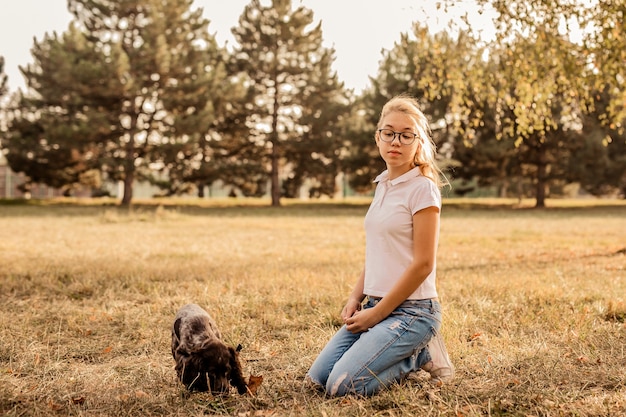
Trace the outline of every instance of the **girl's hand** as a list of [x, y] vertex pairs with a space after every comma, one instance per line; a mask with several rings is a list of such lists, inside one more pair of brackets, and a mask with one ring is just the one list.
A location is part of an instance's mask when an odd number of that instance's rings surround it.
[[353, 316], [357, 311], [361, 310], [361, 303], [357, 300], [352, 298], [348, 300], [341, 313], [341, 317], [344, 323], [346, 323], [346, 320]]
[[355, 312], [352, 316], [345, 320], [344, 321], [346, 325], [347, 330], [354, 334], [367, 331], [373, 327], [377, 324], [383, 319], [379, 317], [375, 307], [373, 307], [368, 309]]

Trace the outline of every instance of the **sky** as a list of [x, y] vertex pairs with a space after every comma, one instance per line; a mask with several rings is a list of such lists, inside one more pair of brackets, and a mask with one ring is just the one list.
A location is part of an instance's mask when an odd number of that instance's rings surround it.
[[[347, 87], [358, 92], [369, 85], [369, 76], [375, 76], [382, 56], [381, 51], [391, 49], [402, 33], [410, 32], [413, 21], [427, 24], [433, 32], [443, 30], [450, 18], [436, 8], [437, 0], [291, 0], [294, 7], [301, 5], [313, 10], [314, 23], [322, 22], [324, 46], [335, 48], [334, 70]], [[24, 80], [17, 66], [24, 66], [33, 62], [30, 52], [34, 38], [41, 41], [45, 34], [63, 33], [67, 28], [73, 16], [67, 11], [67, 0], [1, 0], [3, 4], [0, 13], [0, 55], [4, 56], [9, 88], [11, 92], [24, 87]], [[238, 20], [249, 0], [194, 0], [192, 8], [203, 8], [205, 18], [210, 19], [209, 30], [221, 45], [234, 45], [231, 28], [237, 25]], [[486, 17], [474, 13], [477, 25], [488, 24]], [[471, 4], [471, 0], [458, 1], [461, 7]], [[262, 0], [263, 5], [269, 0]]]

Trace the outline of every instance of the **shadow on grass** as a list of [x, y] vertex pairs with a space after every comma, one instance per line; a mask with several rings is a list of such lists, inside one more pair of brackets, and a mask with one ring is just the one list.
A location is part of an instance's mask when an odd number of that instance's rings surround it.
[[[372, 198], [364, 197], [333, 200], [307, 201], [283, 199], [283, 204], [278, 207], [272, 207], [267, 199], [163, 199], [165, 198], [135, 200], [130, 207], [121, 206], [118, 200], [110, 198], [87, 198], [21, 199], [0, 199], [0, 217], [27, 216], [91, 216], [113, 211], [118, 215], [133, 214], [150, 214], [165, 210], [193, 216], [256, 217], [299, 217], [365, 216]], [[442, 215], [454, 217], [462, 215], [469, 215], [477, 217], [488, 216], [526, 215], [531, 216], [569, 216], [573, 215], [592, 216], [626, 216], [626, 200], [550, 200], [545, 208], [535, 208], [530, 200], [521, 202], [516, 199], [444, 199]]]

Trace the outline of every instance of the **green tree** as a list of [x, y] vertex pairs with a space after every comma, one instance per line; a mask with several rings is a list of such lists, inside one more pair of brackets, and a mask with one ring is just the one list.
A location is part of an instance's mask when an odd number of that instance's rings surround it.
[[605, 123], [605, 117], [610, 111], [606, 109], [611, 105], [610, 87], [606, 86], [605, 91], [596, 93], [594, 103], [584, 115], [583, 129], [578, 140], [579, 145], [569, 162], [568, 173], [568, 181], [580, 183], [582, 189], [596, 196], [621, 194], [622, 198], [626, 198], [626, 132], [619, 127], [624, 123]]
[[[213, 38], [208, 32], [208, 21], [202, 17], [202, 10], [191, 10], [191, 0], [68, 0], [68, 6], [76, 19], [62, 38], [48, 36], [33, 48], [34, 63], [22, 70], [27, 80], [28, 90], [14, 110], [9, 139], [9, 162], [24, 172], [35, 182], [45, 182], [55, 186], [76, 183], [87, 170], [96, 169], [103, 172], [108, 180], [124, 182], [123, 206], [132, 202], [134, 180], [169, 180], [158, 182], [164, 187], [178, 191], [184, 189], [185, 171], [180, 166], [198, 169], [198, 160], [204, 164], [202, 143], [214, 123], [216, 109], [211, 100], [223, 87], [224, 59]], [[154, 171], [161, 174], [155, 178]]]
[[224, 73], [218, 69], [223, 65], [222, 56], [212, 35], [208, 31], [208, 21], [202, 17], [202, 9], [191, 10], [192, 0], [68, 0], [68, 6], [87, 38], [102, 55], [113, 62], [114, 70], [108, 75], [123, 87], [115, 104], [105, 110], [116, 117], [115, 129], [121, 133], [113, 140], [107, 141], [105, 157], [102, 165], [111, 180], [124, 180], [123, 205], [131, 204], [133, 181], [152, 177], [152, 171], [156, 168], [175, 177], [178, 172], [173, 167], [172, 160], [187, 161], [198, 156], [198, 147], [215, 119], [215, 108], [210, 100], [217, 94]]
[[343, 89], [343, 85], [338, 81], [336, 76], [331, 70], [333, 55], [331, 51], [325, 51], [316, 64], [317, 68], [308, 75], [309, 79], [299, 95], [300, 101], [299, 107], [301, 113], [294, 136], [289, 142], [289, 146], [285, 147], [285, 159], [291, 167], [291, 171], [282, 188], [284, 195], [292, 198], [297, 197], [297, 192], [306, 180], [310, 181], [309, 197], [318, 197], [322, 195], [333, 197], [336, 190], [336, 179], [341, 170], [342, 127], [350, 104]]
[[271, 6], [263, 6], [259, 0], [253, 0], [246, 7], [233, 31], [238, 46], [233, 53], [237, 70], [246, 75], [249, 88], [246, 99], [248, 112], [246, 123], [250, 131], [250, 137], [243, 139], [252, 142], [270, 179], [272, 205], [280, 206], [281, 190], [281, 179], [285, 179], [284, 190], [290, 195], [294, 194], [293, 190], [301, 185], [305, 176], [317, 178], [326, 191], [329, 179], [322, 178], [320, 167], [327, 167], [326, 172], [336, 175], [337, 165], [332, 164], [341, 140], [334, 140], [335, 125], [342, 112], [332, 113], [347, 103], [335, 74], [331, 73], [334, 50], [322, 47], [322, 36], [321, 23], [311, 27], [313, 20], [312, 11], [303, 7], [292, 9], [291, 0], [273, 0]]
[[[114, 68], [101, 54], [96, 52], [88, 40], [73, 26], [60, 37], [46, 35], [40, 43], [36, 41], [31, 51], [35, 62], [21, 70], [27, 82], [27, 94], [19, 92], [15, 102], [9, 110], [8, 130], [3, 144], [9, 164], [13, 171], [26, 173], [28, 179], [24, 187], [28, 188], [31, 183], [44, 183], [56, 188], [63, 188], [69, 193], [73, 185], [81, 182], [81, 176], [88, 171], [98, 167], [98, 161], [107, 141], [120, 134], [115, 128], [115, 123], [105, 109], [116, 103], [122, 88], [121, 84], [112, 80], [109, 74]], [[116, 59], [113, 52], [110, 59]]]
[[341, 180], [343, 181], [344, 195], [351, 189], [358, 193], [370, 193], [373, 189], [373, 179], [384, 169], [385, 165], [379, 154], [374, 142], [374, 133], [375, 125], [372, 121], [374, 110], [365, 102], [372, 98], [365, 92], [352, 100], [348, 110], [344, 114], [338, 125], [337, 136], [339, 140], [339, 146], [337, 150], [339, 167], [342, 174]]
[[234, 194], [237, 188], [244, 196], [261, 197], [267, 193], [267, 171], [262, 158], [258, 155], [262, 153], [258, 143], [250, 140], [250, 130], [247, 121], [252, 108], [249, 102], [249, 96], [246, 84], [247, 76], [239, 71], [235, 62], [231, 60], [228, 66], [228, 71], [231, 81], [223, 95], [224, 99], [219, 104], [218, 118], [215, 122], [215, 133], [207, 137], [206, 148], [210, 164], [205, 164], [204, 168], [210, 176], [210, 181], [204, 181], [209, 184], [218, 179], [225, 185], [233, 187], [230, 193]]

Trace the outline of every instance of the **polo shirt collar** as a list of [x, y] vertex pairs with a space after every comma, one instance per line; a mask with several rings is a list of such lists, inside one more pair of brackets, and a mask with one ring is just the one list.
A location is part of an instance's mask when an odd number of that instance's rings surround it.
[[391, 185], [395, 185], [404, 182], [408, 181], [410, 179], [421, 175], [421, 172], [419, 166], [416, 166], [404, 174], [392, 180], [389, 180], [389, 175], [388, 170], [384, 171], [375, 178], [373, 182], [377, 183], [380, 182], [384, 182], [389, 181]]

